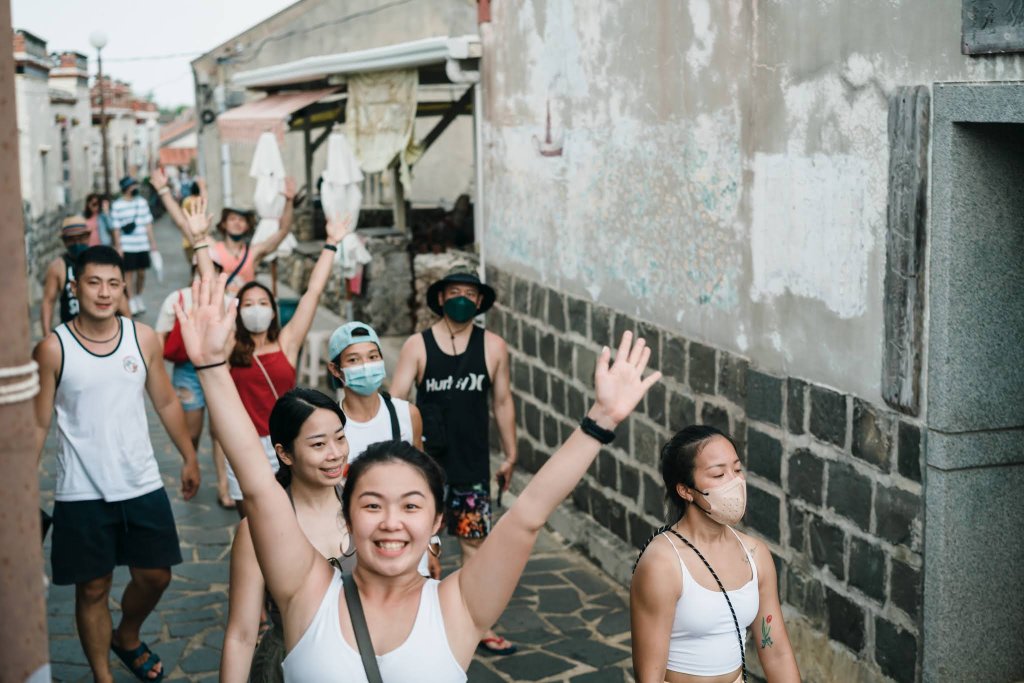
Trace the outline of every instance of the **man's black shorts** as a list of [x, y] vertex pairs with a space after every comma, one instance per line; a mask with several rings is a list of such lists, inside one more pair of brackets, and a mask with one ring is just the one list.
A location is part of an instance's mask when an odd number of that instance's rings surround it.
[[147, 569], [168, 567], [182, 563], [182, 558], [174, 519], [166, 491], [162, 488], [142, 496], [118, 502], [95, 500], [55, 503], [51, 559], [53, 583], [57, 585], [78, 584], [108, 575], [119, 565]]
[[123, 255], [123, 265], [126, 272], [131, 271], [144, 270], [149, 269], [151, 265], [150, 252], [147, 251], [143, 252], [125, 252]]

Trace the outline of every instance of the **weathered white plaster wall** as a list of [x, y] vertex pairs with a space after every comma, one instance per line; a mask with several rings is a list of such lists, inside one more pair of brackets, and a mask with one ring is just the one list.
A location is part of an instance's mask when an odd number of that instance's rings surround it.
[[[1024, 59], [1014, 56], [971, 58], [960, 55], [960, 0], [758, 0], [604, 0], [525, 0], [493, 3], [493, 23], [485, 33], [485, 160], [486, 254], [496, 265], [533, 274], [540, 280], [721, 347], [744, 353], [769, 370], [814, 380], [879, 402], [888, 151], [886, 95], [896, 86], [958, 80], [1015, 80], [1024, 78]], [[549, 105], [556, 157], [539, 154]]]

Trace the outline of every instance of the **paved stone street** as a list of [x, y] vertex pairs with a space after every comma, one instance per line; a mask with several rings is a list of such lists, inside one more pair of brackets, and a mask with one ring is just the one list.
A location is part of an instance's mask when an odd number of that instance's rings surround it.
[[[556, 535], [544, 532], [510, 605], [499, 623], [498, 631], [521, 646], [518, 655], [500, 658], [478, 656], [469, 670], [470, 682], [529, 681], [615, 682], [632, 680], [629, 671], [629, 623], [626, 593]], [[216, 681], [227, 610], [228, 555], [237, 515], [217, 506], [215, 478], [206, 434], [200, 454], [203, 482], [199, 495], [186, 504], [178, 491], [179, 457], [151, 408], [149, 413], [152, 438], [176, 517], [185, 563], [173, 569], [174, 579], [158, 607], [143, 628], [143, 637], [162, 658], [170, 680]], [[74, 628], [74, 587], [50, 586], [47, 605], [53, 675], [56, 681], [91, 680]], [[181, 255], [179, 237], [165, 217], [154, 228], [168, 269], [162, 285], [151, 274], [144, 296], [149, 310], [140, 320], [152, 325], [158, 308], [166, 294], [187, 281], [187, 268]], [[51, 431], [40, 477], [43, 507], [52, 511], [54, 474], [53, 435]], [[115, 608], [127, 580], [127, 571], [120, 567], [115, 573], [112, 594], [115, 622], [119, 618]], [[445, 537], [445, 571], [453, 569], [455, 542]], [[114, 658], [115, 680], [131, 681], [136, 679]], [[44, 553], [49, 575], [49, 540]]]

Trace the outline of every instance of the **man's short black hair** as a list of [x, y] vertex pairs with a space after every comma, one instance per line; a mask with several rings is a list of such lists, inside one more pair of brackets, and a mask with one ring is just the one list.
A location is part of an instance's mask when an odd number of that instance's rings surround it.
[[124, 269], [123, 260], [119, 253], [112, 247], [104, 245], [96, 245], [89, 248], [82, 252], [76, 261], [74, 267], [74, 272], [76, 280], [80, 278], [88, 264], [107, 265], [117, 266], [123, 279], [124, 275]]

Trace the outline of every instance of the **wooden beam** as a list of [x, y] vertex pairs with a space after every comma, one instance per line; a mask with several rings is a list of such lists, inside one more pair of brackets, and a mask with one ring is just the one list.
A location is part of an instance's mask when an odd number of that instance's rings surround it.
[[326, 140], [330, 134], [333, 130], [333, 124], [331, 124], [318, 136], [316, 140], [312, 142], [312, 151], [315, 152]]
[[306, 200], [307, 204], [306, 208], [310, 221], [310, 230], [312, 231], [313, 224], [312, 223], [314, 215], [313, 206], [314, 189], [312, 179], [312, 157], [313, 151], [311, 141], [311, 129], [308, 116], [305, 120], [305, 125], [303, 129], [305, 177], [307, 190]]
[[469, 107], [473, 99], [474, 86], [470, 86], [463, 94], [458, 101], [452, 104], [444, 114], [439, 122], [427, 134], [417, 145], [425, 152], [432, 145], [455, 119]]
[[401, 182], [401, 173], [400, 164], [392, 164], [389, 166], [392, 176], [393, 196], [394, 202], [393, 207], [394, 227], [405, 235], [408, 232], [407, 219], [405, 208], [405, 203], [404, 188]]

